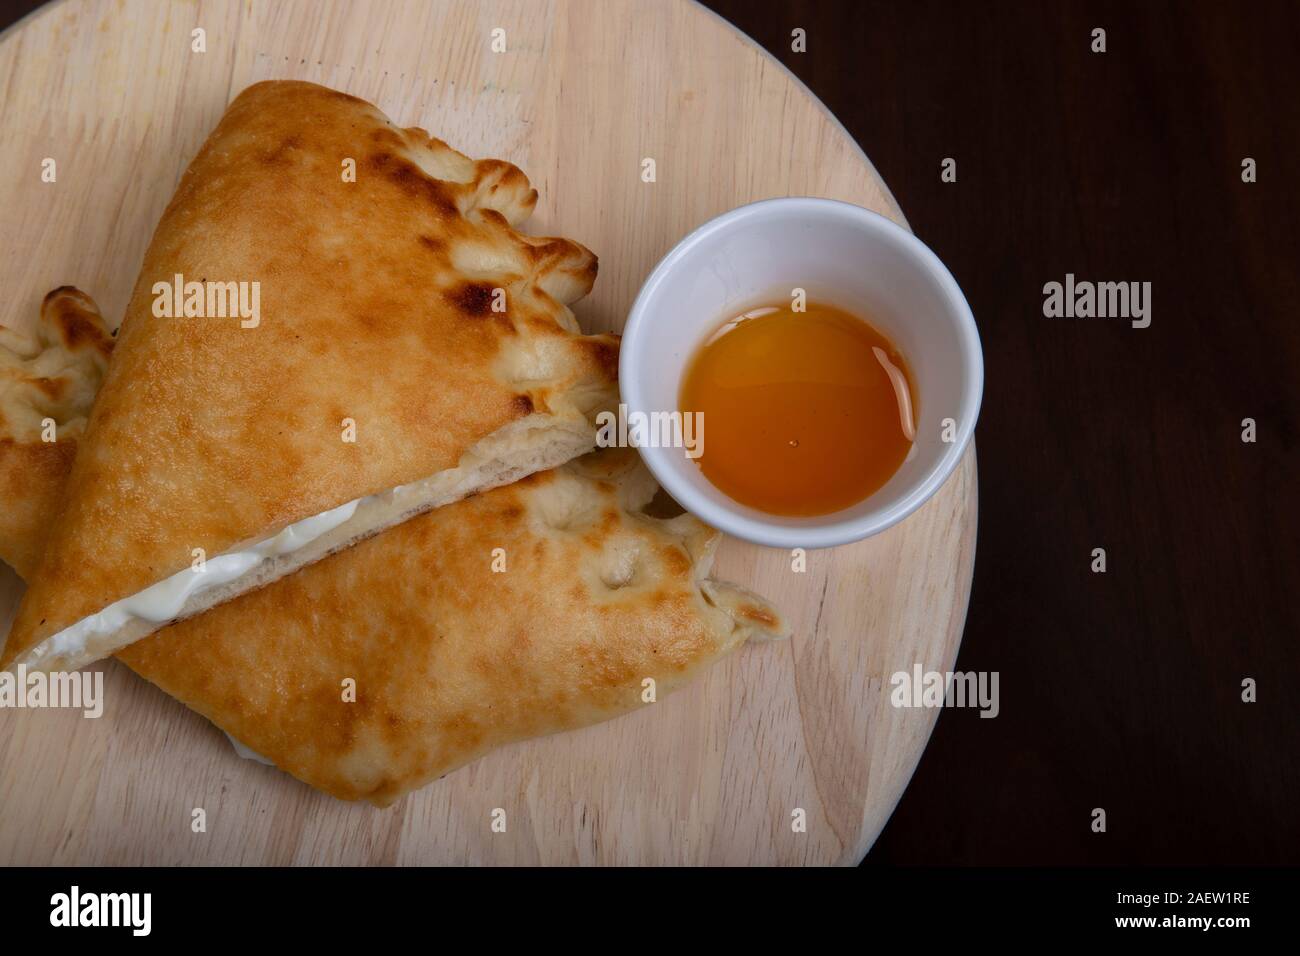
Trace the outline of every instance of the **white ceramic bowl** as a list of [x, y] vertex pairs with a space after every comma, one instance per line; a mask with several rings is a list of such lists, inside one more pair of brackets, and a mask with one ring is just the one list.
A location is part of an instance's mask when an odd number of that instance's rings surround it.
[[[712, 484], [681, 448], [647, 447], [638, 449], [658, 481], [681, 506], [723, 532], [760, 544], [785, 548], [833, 547], [878, 533], [903, 519], [933, 495], [956, 467], [973, 433], [982, 394], [984, 364], [973, 314], [956, 282], [935, 254], [905, 229], [868, 210], [842, 202], [812, 198], [788, 198], [761, 201], [732, 210], [704, 224], [678, 243], [658, 264], [637, 296], [622, 336], [619, 383], [628, 414], [676, 411], [684, 369], [704, 340], [728, 318], [754, 306], [790, 300], [793, 288], [803, 288], [811, 301], [825, 301], [867, 318], [896, 344], [909, 363], [917, 402], [915, 449], [891, 479], [877, 491], [852, 507], [814, 518], [773, 516], [736, 502]], [[704, 447], [707, 454], [709, 425], [705, 421]]]

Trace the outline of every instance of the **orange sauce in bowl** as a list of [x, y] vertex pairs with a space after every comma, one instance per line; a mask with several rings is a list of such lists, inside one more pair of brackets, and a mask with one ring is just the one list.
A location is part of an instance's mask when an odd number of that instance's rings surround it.
[[906, 361], [891, 342], [868, 322], [831, 305], [809, 302], [805, 311], [796, 312], [787, 304], [749, 310], [725, 322], [694, 355], [684, 375], [679, 401], [681, 412], [703, 414], [704, 442], [696, 462], [711, 483], [738, 502], [777, 516], [825, 515], [855, 505], [883, 486], [905, 461], [913, 445], [915, 398]]

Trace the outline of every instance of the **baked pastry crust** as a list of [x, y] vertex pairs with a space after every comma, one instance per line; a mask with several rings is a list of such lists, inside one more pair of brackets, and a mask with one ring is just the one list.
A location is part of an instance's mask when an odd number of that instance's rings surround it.
[[282, 769], [335, 797], [384, 805], [504, 744], [597, 723], [645, 706], [646, 680], [653, 680], [656, 701], [749, 639], [783, 637], [789, 632], [780, 615], [762, 598], [708, 577], [719, 534], [686, 513], [667, 520], [648, 517], [642, 510], [658, 488], [634, 452], [612, 448], [425, 514], [260, 589], [152, 635], [117, 654], [131, 668]]
[[114, 342], [93, 300], [72, 287], [61, 287], [44, 296], [36, 329], [27, 334], [0, 325], [0, 503], [0, 557], [26, 579], [32, 573], [43, 548], [49, 522], [57, 515], [67, 473], [71, 469], [94, 397], [99, 388]]
[[[236, 98], [185, 174], [153, 237], [69, 479], [66, 498], [0, 659], [0, 669], [21, 662], [45, 669], [79, 667], [143, 635], [155, 624], [119, 630], [80, 651], [50, 656], [39, 647], [47, 638], [115, 602], [191, 566], [197, 548], [211, 558], [359, 498], [449, 472], [471, 457], [465, 475], [377, 522], [266, 567], [181, 613], [193, 614], [430, 507], [562, 462], [594, 446], [590, 415], [610, 403], [616, 386], [616, 337], [581, 335], [567, 304], [591, 290], [597, 257], [574, 241], [523, 236], [513, 229], [531, 212], [537, 196], [520, 169], [499, 160], [472, 161], [419, 129], [400, 129], [369, 103], [307, 82], [257, 83]], [[186, 281], [260, 284], [260, 320], [250, 328], [237, 317], [158, 317], [156, 283], [171, 283], [177, 274]], [[355, 442], [343, 441], [345, 419], [355, 423]]]
[[[245, 746], [307, 783], [339, 798], [385, 805], [497, 747], [527, 738], [587, 726], [645, 706], [646, 679], [654, 680], [657, 701], [747, 640], [785, 637], [789, 626], [767, 601], [709, 575], [720, 534], [687, 514], [652, 518], [657, 486], [633, 450], [607, 449], [427, 513], [290, 575], [136, 642], [116, 655], [132, 669], [213, 722]], [[57, 508], [71, 458], [59, 458], [47, 471], [24, 474], [15, 462], [19, 504], [33, 520], [0, 526], [0, 554], [38, 554]], [[98, 320], [94, 303], [66, 288], [48, 296], [42, 321], [57, 329], [61, 310], [74, 307]], [[74, 419], [89, 407], [94, 393], [83, 387], [62, 410]], [[348, 700], [344, 680], [351, 680], [356, 693]]]

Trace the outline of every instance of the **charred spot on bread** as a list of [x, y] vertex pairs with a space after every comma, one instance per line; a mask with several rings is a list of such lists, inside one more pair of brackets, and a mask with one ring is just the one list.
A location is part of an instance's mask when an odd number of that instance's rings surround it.
[[426, 202], [432, 206], [442, 218], [452, 219], [461, 215], [460, 208], [443, 182], [431, 178], [415, 164], [395, 154], [382, 152], [370, 155], [368, 162], [371, 168], [382, 173], [386, 178], [406, 194]]
[[447, 300], [460, 312], [473, 317], [480, 318], [491, 315], [495, 287], [489, 283], [478, 281], [466, 281], [455, 286], [446, 295]]

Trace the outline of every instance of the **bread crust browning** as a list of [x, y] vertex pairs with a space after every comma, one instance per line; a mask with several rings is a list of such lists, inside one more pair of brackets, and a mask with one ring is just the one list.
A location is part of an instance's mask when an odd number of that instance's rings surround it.
[[[0, 326], [0, 503], [0, 559], [11, 565], [24, 579], [30, 576], [39, 560], [49, 525], [57, 516], [66, 479], [76, 455], [77, 446], [113, 347], [113, 339], [92, 299], [79, 291], [65, 285], [45, 295], [35, 331], [28, 336]], [[53, 422], [52, 441], [46, 441], [46, 422]]]
[[[654, 482], [633, 454], [612, 477], [590, 473], [584, 459], [427, 513], [265, 587], [138, 642], [117, 655], [131, 668], [291, 774], [336, 797], [384, 805], [504, 744], [600, 722], [643, 707], [644, 680], [654, 679], [658, 700], [752, 637], [783, 637], [787, 630], [779, 614], [762, 600], [738, 591], [751, 614], [733, 616], [714, 595], [735, 590], [702, 576], [720, 535], [686, 514], [665, 522], [640, 513]], [[599, 451], [588, 457], [606, 464], [616, 451]], [[355, 701], [346, 700], [344, 681], [355, 681]]]
[[[253, 85], [236, 98], [183, 177], [150, 243], [103, 385], [69, 478], [66, 499], [0, 659], [2, 669], [63, 628], [190, 565], [197, 547], [214, 556], [352, 500], [454, 468], [474, 443], [537, 411], [575, 428], [592, 394], [615, 384], [578, 330], [567, 304], [589, 291], [598, 265], [591, 251], [570, 240], [523, 237], [513, 230], [533, 208], [537, 195], [518, 168], [497, 160], [472, 161], [420, 130], [401, 130], [369, 103], [312, 84], [276, 81]], [[186, 282], [259, 283], [260, 322], [244, 328], [239, 317], [167, 318], [154, 315], [155, 283], [171, 283], [177, 274]], [[356, 442], [343, 442], [344, 419], [355, 422]], [[495, 289], [505, 290], [505, 313], [493, 310]]]
[[[765, 600], [707, 576], [720, 534], [687, 514], [660, 520], [644, 513], [658, 488], [632, 449], [607, 449], [431, 512], [197, 617], [166, 628], [116, 655], [133, 669], [296, 777], [337, 797], [384, 805], [505, 743], [596, 723], [645, 706], [643, 680], [654, 679], [659, 700], [748, 639], [786, 636], [786, 622]], [[0, 554], [39, 553], [75, 451], [74, 441], [51, 446], [21, 445], [37, 457], [12, 460], [16, 499], [33, 520], [0, 526]], [[98, 321], [93, 302], [77, 292], [74, 303]], [[344, 698], [346, 679], [355, 681], [355, 700]], [[67, 413], [84, 413], [93, 391]]]

